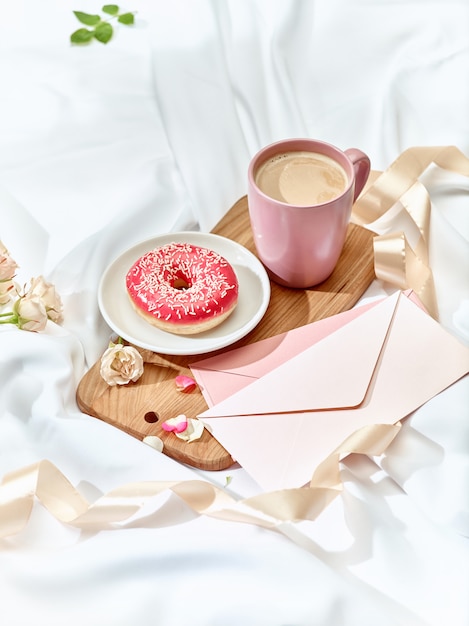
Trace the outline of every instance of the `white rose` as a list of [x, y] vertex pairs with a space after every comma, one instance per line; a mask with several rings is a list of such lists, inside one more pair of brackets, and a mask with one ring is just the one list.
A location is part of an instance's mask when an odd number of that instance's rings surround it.
[[17, 263], [16, 263], [8, 253], [8, 252], [0, 241], [0, 281], [6, 281], [10, 280], [15, 276], [15, 272], [18, 267]]
[[63, 320], [63, 307], [61, 299], [54, 286], [43, 278], [43, 276], [39, 276], [30, 280], [30, 287], [27, 294], [40, 299], [43, 303], [46, 309], [47, 315], [53, 322], [60, 324]]
[[133, 346], [125, 346], [118, 344], [109, 347], [104, 353], [101, 358], [100, 373], [105, 382], [111, 386], [128, 384], [130, 381], [135, 382], [140, 378], [143, 373], [144, 368], [143, 359], [139, 352]]
[[38, 332], [45, 329], [47, 322], [47, 312], [43, 302], [38, 298], [26, 294], [26, 295], [17, 300], [14, 306], [14, 311], [18, 317], [17, 324], [18, 328], [34, 332]]
[[8, 303], [17, 292], [14, 282], [11, 280], [2, 280], [0, 283], [0, 305], [4, 305]]

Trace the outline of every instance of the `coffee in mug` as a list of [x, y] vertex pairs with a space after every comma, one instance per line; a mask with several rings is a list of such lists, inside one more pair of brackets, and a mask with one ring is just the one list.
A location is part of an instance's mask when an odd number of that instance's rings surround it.
[[290, 151], [274, 155], [261, 164], [255, 175], [256, 184], [265, 194], [278, 201], [299, 206], [308, 206], [330, 201], [343, 193], [348, 183], [346, 172], [337, 161], [321, 153], [305, 151]]
[[370, 170], [370, 159], [362, 151], [352, 148], [344, 151], [326, 142], [310, 139], [287, 139], [267, 146], [259, 151], [251, 160], [248, 171], [248, 202], [250, 221], [257, 253], [272, 279], [282, 285], [297, 288], [313, 287], [327, 279], [333, 271], [338, 261], [344, 245], [353, 204], [366, 183]]

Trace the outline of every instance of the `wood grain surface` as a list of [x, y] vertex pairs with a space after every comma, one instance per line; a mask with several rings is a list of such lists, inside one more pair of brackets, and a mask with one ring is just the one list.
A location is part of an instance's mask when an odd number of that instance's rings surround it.
[[[103, 420], [135, 437], [142, 439], [149, 435], [156, 435], [164, 442], [164, 453], [180, 462], [206, 470], [222, 470], [233, 464], [231, 456], [205, 429], [201, 439], [188, 444], [162, 429], [161, 422], [182, 413], [189, 417], [194, 417], [208, 407], [199, 389], [188, 394], [178, 391], [174, 381], [176, 376], [182, 374], [190, 376], [190, 364], [208, 355], [174, 356], [161, 355], [138, 347], [146, 363], [143, 376], [137, 383], [111, 388], [104, 382], [99, 373], [99, 360], [85, 375], [77, 388], [77, 402], [83, 412]], [[372, 241], [374, 233], [350, 223], [343, 252], [332, 275], [320, 285], [309, 289], [290, 289], [271, 282], [271, 299], [265, 315], [259, 324], [248, 335], [226, 350], [266, 338], [349, 309], [354, 305], [375, 278]], [[243, 196], [226, 214], [211, 232], [239, 243], [255, 254], [255, 248], [249, 221], [247, 199]]]

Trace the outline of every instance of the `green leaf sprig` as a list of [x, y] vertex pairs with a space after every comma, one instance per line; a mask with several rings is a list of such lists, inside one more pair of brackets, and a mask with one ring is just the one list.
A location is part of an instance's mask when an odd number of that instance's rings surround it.
[[112, 5], [104, 5], [100, 11], [110, 17], [106, 18], [97, 14], [90, 14], [79, 11], [72, 11], [77, 19], [88, 28], [80, 28], [71, 34], [70, 38], [71, 44], [81, 45], [90, 43], [93, 38], [106, 45], [113, 36], [114, 29], [108, 20], [116, 19], [120, 24], [129, 25], [134, 25], [134, 12], [125, 12], [121, 13], [119, 6], [111, 4]]

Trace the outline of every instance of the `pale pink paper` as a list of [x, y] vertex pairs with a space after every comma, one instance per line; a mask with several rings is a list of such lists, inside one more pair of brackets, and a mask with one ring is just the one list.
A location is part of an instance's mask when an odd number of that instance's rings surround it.
[[223, 400], [300, 353], [307, 347], [311, 346], [376, 305], [376, 301], [356, 308], [257, 342], [192, 363], [190, 367], [195, 378], [209, 407]]
[[[195, 378], [209, 407], [221, 401], [303, 351], [307, 347], [311, 346], [376, 305], [375, 301], [303, 326], [269, 338], [198, 361], [190, 365]], [[419, 306], [424, 308], [420, 301], [412, 290], [402, 292]]]

